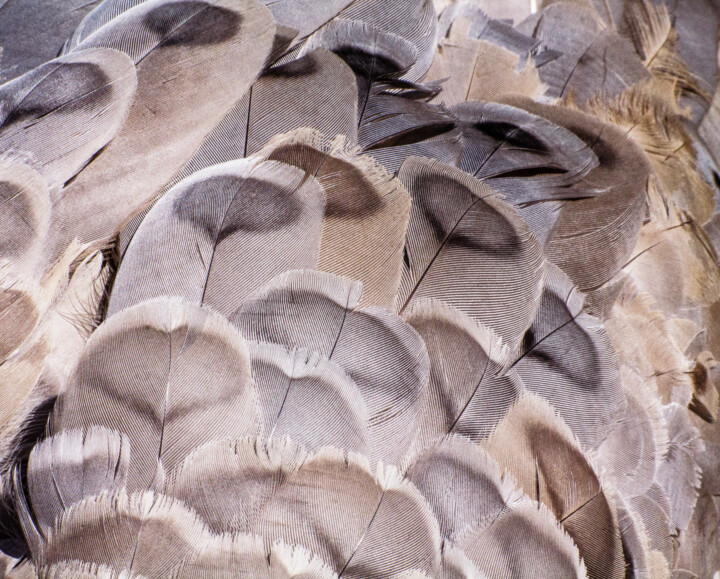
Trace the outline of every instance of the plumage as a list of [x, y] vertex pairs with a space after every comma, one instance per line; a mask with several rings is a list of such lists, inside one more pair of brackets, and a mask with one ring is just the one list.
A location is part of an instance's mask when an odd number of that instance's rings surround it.
[[252, 578], [474, 579], [544, 577], [665, 579], [715, 576], [720, 568], [720, 330], [720, 248], [717, 31], [720, 13], [710, 0], [201, 0], [0, 0], [0, 272], [0, 576], [63, 578]]

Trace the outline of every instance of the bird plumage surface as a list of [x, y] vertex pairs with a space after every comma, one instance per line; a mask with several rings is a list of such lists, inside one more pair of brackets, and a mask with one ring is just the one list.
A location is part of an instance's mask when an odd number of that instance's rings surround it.
[[534, 577], [671, 578], [711, 577], [720, 572], [720, 209], [720, 99], [717, 82], [720, 5], [713, 0], [31, 0], [0, 0], [0, 279], [0, 576], [48, 578], [286, 578], [478, 579]]

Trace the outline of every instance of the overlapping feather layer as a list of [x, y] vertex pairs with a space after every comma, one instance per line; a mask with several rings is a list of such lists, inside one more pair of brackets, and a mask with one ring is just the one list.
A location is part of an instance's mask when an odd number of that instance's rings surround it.
[[[397, 0], [107, 0], [88, 3], [8, 0], [0, 7], [0, 180], [0, 548], [10, 577], [294, 577], [298, 578], [663, 577], [708, 576], [720, 568], [720, 434], [717, 430], [720, 278], [715, 197], [718, 178], [717, 9], [709, 0], [680, 2], [547, 0], [531, 15], [530, 2]], [[38, 32], [29, 5], [53, 21], [34, 48], [22, 34]]]

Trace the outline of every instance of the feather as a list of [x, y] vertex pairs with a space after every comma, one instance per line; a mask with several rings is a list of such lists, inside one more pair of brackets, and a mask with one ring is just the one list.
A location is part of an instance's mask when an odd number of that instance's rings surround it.
[[129, 459], [129, 440], [126, 435], [99, 427], [92, 427], [85, 433], [79, 430], [63, 432], [36, 445], [30, 455], [28, 466], [28, 486], [33, 514], [41, 530], [45, 536], [65, 510], [85, 499], [107, 491], [111, 492], [124, 486], [127, 475]]
[[50, 196], [46, 182], [38, 173], [25, 164], [12, 159], [2, 159], [0, 163], [0, 228], [3, 232], [0, 242], [0, 258], [9, 261], [17, 271], [32, 278], [38, 275], [44, 246], [51, 219], [51, 205]]
[[[509, 505], [519, 500], [523, 493], [515, 489], [513, 477], [503, 475], [499, 466], [481, 447], [460, 436], [450, 436], [414, 457], [406, 475], [428, 501], [437, 519], [443, 538], [455, 541], [476, 527], [489, 527], [510, 509]], [[448, 493], [449, 488], [453, 489], [453, 493]]]
[[505, 94], [518, 93], [531, 98], [540, 98], [547, 88], [540, 81], [537, 70], [529, 58], [522, 66], [520, 55], [487, 40], [479, 40], [468, 36], [469, 22], [455, 22], [449, 31], [449, 35], [441, 40], [432, 65], [424, 79], [428, 83], [442, 81], [442, 91], [437, 99], [450, 107], [465, 101], [474, 100], [493, 101]]
[[540, 79], [549, 87], [547, 95], [553, 97], [566, 97], [570, 95], [581, 103], [598, 93], [609, 98], [616, 96], [633, 84], [649, 77], [648, 72], [629, 41], [606, 27], [593, 10], [576, 3], [567, 1], [553, 3], [525, 20], [518, 27], [520, 31], [543, 41], [549, 49], [563, 53], [560, 57], [539, 68]]
[[581, 291], [588, 292], [601, 286], [611, 280], [630, 258], [646, 214], [646, 195], [651, 168], [643, 152], [625, 136], [624, 132], [589, 116], [566, 108], [535, 104], [524, 98], [513, 97], [504, 99], [506, 103], [545, 118], [574, 133], [589, 145], [598, 158], [599, 164], [578, 186], [597, 193], [594, 197], [563, 204], [545, 247], [547, 258], [566, 272]]
[[319, 256], [316, 268], [321, 271], [361, 281], [364, 287], [360, 306], [377, 306], [393, 309], [402, 269], [402, 253], [410, 210], [410, 197], [400, 182], [372, 159], [361, 155], [359, 150], [341, 136], [331, 141], [314, 131], [300, 130], [272, 140], [259, 154], [261, 158], [283, 162], [300, 168], [317, 179], [326, 194], [326, 210]]
[[598, 463], [602, 465], [604, 480], [612, 484], [623, 497], [629, 499], [646, 493], [655, 482], [657, 466], [662, 463], [664, 454], [668, 451], [668, 440], [667, 427], [661, 411], [657, 396], [649, 387], [641, 388], [642, 378], [632, 378], [631, 372], [624, 371], [623, 376], [626, 389], [626, 404], [617, 422], [597, 450], [595, 456]]
[[597, 156], [586, 143], [569, 131], [540, 117], [511, 106], [489, 102], [465, 102], [450, 109], [458, 120], [458, 125], [462, 131], [463, 153], [459, 167], [507, 196], [508, 201], [515, 206], [549, 200], [575, 199], [594, 196], [594, 191], [572, 186], [584, 179], [599, 163]]
[[305, 348], [327, 358], [341, 367], [356, 384], [366, 405], [369, 419], [370, 455], [390, 464], [396, 464], [412, 442], [418, 425], [414, 422], [429, 378], [429, 362], [427, 352], [420, 336], [398, 317], [378, 308], [358, 308], [362, 287], [360, 283], [328, 274], [309, 271], [290, 271], [277, 277], [246, 300], [230, 318], [248, 340], [271, 342], [291, 348]]
[[546, 505], [553, 513], [576, 544], [590, 575], [594, 577], [624, 577], [624, 558], [615, 508], [605, 492], [594, 469], [570, 430], [547, 402], [530, 393], [525, 393], [499, 424], [487, 442], [488, 453], [509, 473], [516, 478], [518, 485], [532, 498]]
[[584, 107], [597, 118], [620, 127], [646, 154], [656, 175], [664, 197], [691, 215], [700, 223], [705, 223], [713, 214], [715, 207], [714, 190], [698, 172], [698, 157], [689, 134], [684, 126], [686, 119], [676, 107], [673, 97], [667, 95], [668, 90], [656, 81], [635, 85], [611, 101], [593, 99]]
[[118, 132], [128, 115], [137, 88], [137, 79], [133, 62], [125, 55], [117, 51], [105, 49], [93, 49], [60, 57], [26, 73], [0, 87], [0, 149], [22, 156], [43, 176], [51, 188], [62, 186], [82, 169], [98, 151], [107, 145]]
[[217, 437], [258, 433], [259, 418], [246, 343], [223, 318], [210, 310], [188, 305], [177, 299], [162, 298], [127, 309], [112, 317], [96, 331], [88, 342], [66, 390], [59, 398], [52, 419], [52, 433], [100, 425], [124, 433], [129, 437], [131, 457], [127, 485], [128, 491], [143, 490], [162, 483], [165, 472], [169, 472], [196, 447]]
[[[325, 206], [325, 195], [319, 183], [299, 168], [273, 161], [260, 163], [255, 158], [216, 165], [194, 174], [169, 191], [149, 212], [126, 251], [115, 281], [109, 307], [109, 315], [148, 299], [169, 295], [180, 296], [192, 303], [209, 305], [225, 316], [235, 310], [248, 295], [280, 273], [292, 267], [314, 268], [317, 263], [323, 225], [322, 217]], [[303, 244], [293, 241], [301, 236], [305, 237]]]
[[368, 455], [368, 417], [366, 405], [357, 386], [341, 367], [317, 354], [303, 349], [291, 349], [273, 344], [253, 342], [249, 344], [253, 374], [263, 419], [262, 436], [268, 440], [288, 436], [311, 452], [325, 446], [332, 446]]
[[137, 69], [138, 92], [126, 122], [118, 135], [62, 193], [62, 201], [58, 206], [58, 226], [54, 228], [52, 248], [56, 254], [73, 236], [92, 243], [109, 238], [148, 203], [196, 151], [207, 133], [216, 125], [256, 79], [272, 47], [274, 28], [269, 12], [251, 1], [209, 0], [150, 0], [122, 14], [84, 40], [74, 51], [97, 46], [121, 48], [139, 61]]
[[669, 500], [663, 489], [656, 482], [645, 494], [631, 498], [626, 502], [643, 522], [652, 549], [661, 552], [670, 565], [674, 559], [674, 547], [672, 537], [673, 531], [670, 526], [670, 505]]
[[123, 571], [119, 573], [110, 567], [103, 565], [99, 565], [75, 560], [73, 561], [62, 561], [39, 570], [38, 577], [42, 579], [141, 579], [136, 575]]
[[416, 300], [423, 298], [438, 299], [456, 307], [478, 322], [492, 329], [508, 344], [514, 345], [530, 324], [539, 300], [544, 269], [544, 262], [540, 245], [525, 223], [510, 206], [499, 199], [493, 190], [461, 171], [433, 161], [410, 158], [403, 165], [398, 177], [411, 194], [413, 202], [406, 246], [406, 257], [398, 303], [402, 312]]
[[663, 414], [668, 424], [669, 436], [669, 442], [667, 454], [664, 460], [659, 464], [656, 477], [658, 483], [666, 493], [670, 504], [671, 529], [682, 531], [687, 530], [696, 502], [701, 480], [701, 471], [694, 458], [703, 452], [704, 446], [697, 430], [691, 424], [687, 412], [676, 403], [663, 407]]
[[45, 308], [43, 291], [41, 286], [35, 281], [17, 273], [11, 265], [6, 262], [0, 264], [0, 319], [2, 319], [3, 330], [0, 334], [0, 361], [5, 362], [31, 336], [40, 320]]
[[582, 311], [583, 297], [559, 268], [548, 264], [546, 281], [539, 307], [531, 326], [524, 336], [514, 365], [528, 390], [544, 397], [554, 406], [585, 449], [594, 448], [602, 441], [615, 421], [624, 401], [617, 356], [600, 322]]
[[489, 577], [502, 579], [520, 576], [531, 576], [539, 574], [556, 577], [587, 577], [587, 572], [575, 546], [569, 536], [565, 534], [547, 508], [523, 497], [507, 508], [505, 513], [500, 516], [488, 527], [479, 527], [467, 532], [455, 542], [475, 565]]
[[222, 535], [210, 542], [200, 555], [178, 570], [178, 575], [186, 579], [203, 579], [209, 576], [220, 577], [234, 577], [242, 579], [336, 579], [337, 575], [324, 562], [307, 550], [297, 546], [290, 546], [278, 541], [267, 549], [262, 538], [252, 535]]
[[[366, 460], [357, 455], [346, 455], [329, 447], [309, 455], [288, 443], [265, 443], [247, 440], [235, 442], [220, 442], [200, 450], [186, 460], [169, 489], [172, 495], [195, 507], [212, 528], [225, 531], [257, 532], [269, 542], [279, 540], [303, 546], [330, 564], [335, 572], [349, 577], [368, 576], [389, 576], [407, 569], [432, 571], [438, 567], [440, 556], [440, 538], [437, 525], [424, 499], [413, 485], [402, 479], [393, 467], [378, 467], [377, 475], [373, 474]], [[224, 509], [213, 496], [224, 488], [230, 494], [247, 499], [230, 501], [233, 510]], [[233, 480], [231, 485], [212, 484], [214, 480]], [[303, 499], [297, 500], [301, 488]], [[237, 484], [244, 480], [251, 484]], [[338, 520], [344, 521], [339, 529]]]
[[186, 559], [197, 556], [205, 544], [214, 538], [195, 514], [173, 499], [150, 492], [128, 494], [124, 489], [113, 493], [104, 493], [84, 501], [67, 510], [51, 532], [40, 559], [44, 565], [50, 565], [74, 558], [93, 564], [110, 566], [114, 572], [124, 571], [148, 577], [165, 576]]
[[423, 405], [419, 412], [420, 427], [416, 439], [415, 448], [421, 449], [440, 438], [455, 434], [461, 435], [477, 442], [487, 438], [525, 387], [516, 371], [503, 372], [509, 354], [508, 349], [492, 331], [474, 322], [457, 309], [434, 301], [418, 300], [403, 317], [420, 335], [426, 345], [430, 359], [430, 380]]
[[[200, 148], [172, 181], [173, 185], [195, 172], [211, 165], [245, 157], [258, 152], [274, 135], [286, 133], [302, 127], [308, 127], [328, 136], [344, 135], [354, 144], [357, 140], [357, 114], [354, 105], [357, 92], [353, 75], [339, 58], [322, 49], [311, 52], [295, 61], [269, 69], [249, 90], [205, 139]], [[329, 111], [319, 108], [332, 102], [336, 105]], [[297, 99], [298, 94], [304, 95], [304, 99]]]
[[691, 375], [693, 390], [692, 398], [689, 406], [690, 410], [708, 422], [713, 422], [717, 419], [720, 395], [718, 391], [718, 385], [720, 385], [720, 366], [713, 356], [711, 352], [702, 351], [696, 360]]
[[68, 37], [87, 12], [92, 10], [101, 0], [69, 0], [60, 6], [53, 0], [7, 0], [0, 4], [0, 46], [2, 50], [0, 57], [0, 84], [22, 75], [31, 70], [56, 57]]
[[310, 39], [304, 50], [320, 47], [333, 51], [345, 60], [355, 73], [358, 87], [358, 141], [360, 146], [392, 172], [397, 172], [404, 159], [411, 155], [437, 156], [447, 162], [455, 162], [457, 137], [453, 119], [444, 108], [424, 102], [436, 95], [437, 87], [430, 85], [420, 85], [398, 79], [417, 61], [416, 47], [400, 36], [389, 33], [360, 21], [340, 20], [329, 25]]
[[[652, 575], [652, 550], [642, 522], [639, 517], [633, 514], [620, 497], [616, 497], [617, 505], [618, 522], [621, 535], [626, 568], [626, 572], [639, 579], [649, 579], [657, 575]], [[664, 577], [670, 577], [668, 572]]]

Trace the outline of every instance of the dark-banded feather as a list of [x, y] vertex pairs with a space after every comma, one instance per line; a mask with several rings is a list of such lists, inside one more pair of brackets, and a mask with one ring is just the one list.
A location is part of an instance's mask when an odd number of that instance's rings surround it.
[[397, 172], [404, 159], [411, 155], [434, 157], [454, 165], [458, 159], [458, 134], [454, 127], [454, 118], [442, 107], [427, 103], [438, 91], [437, 86], [412, 83], [399, 79], [417, 60], [417, 49], [404, 38], [360, 21], [340, 20], [330, 24], [310, 38], [304, 50], [320, 47], [333, 51], [347, 62], [356, 75], [358, 90], [358, 141], [360, 146], [390, 171]]
[[402, 253], [410, 210], [410, 198], [402, 183], [369, 157], [361, 155], [359, 150], [342, 137], [329, 140], [313, 130], [300, 130], [274, 139], [258, 154], [261, 158], [283, 162], [300, 168], [317, 179], [325, 192], [326, 206], [320, 250], [316, 269], [361, 281], [363, 285], [363, 294], [360, 304], [364, 306], [379, 306], [389, 309], [394, 308], [402, 267]]
[[196, 173], [176, 185], [149, 212], [126, 251], [115, 281], [109, 307], [110, 314], [151, 298], [176, 295], [196, 304], [206, 304], [226, 315], [235, 310], [245, 297], [283, 271], [295, 267], [315, 268], [322, 236], [325, 194], [315, 179], [296, 167], [272, 161], [260, 163], [255, 158], [219, 164]]
[[583, 312], [583, 297], [559, 268], [548, 264], [546, 281], [539, 307], [531, 326], [524, 336], [514, 365], [528, 389], [544, 397], [554, 406], [585, 449], [594, 448], [606, 437], [624, 403], [624, 398], [617, 356], [599, 320]]
[[406, 256], [398, 302], [401, 312], [418, 299], [431, 298], [443, 301], [459, 309], [501, 336], [506, 343], [514, 345], [529, 326], [538, 304], [544, 270], [544, 261], [540, 245], [525, 223], [510, 206], [500, 200], [493, 190], [464, 172], [433, 161], [411, 158], [403, 164], [399, 177], [414, 200], [406, 245]]
[[[592, 148], [600, 164], [575, 186], [595, 193], [594, 197], [565, 203], [560, 208], [545, 247], [547, 258], [565, 271], [581, 291], [588, 292], [610, 281], [630, 259], [642, 225], [647, 213], [646, 193], [651, 171], [650, 163], [640, 149], [625, 136], [624, 132], [593, 117], [567, 108], [537, 104], [525, 98], [510, 97], [503, 99], [506, 103], [542, 117], [574, 133]], [[531, 224], [533, 209], [547, 204], [539, 204], [521, 211]]]
[[591, 147], [571, 132], [547, 120], [514, 107], [493, 102], [465, 102], [457, 105], [450, 110], [457, 119], [462, 134], [463, 154], [458, 167], [486, 182], [492, 187], [505, 195], [510, 203], [517, 205], [548, 200], [574, 199], [592, 196], [600, 192], [585, 188], [572, 186], [584, 179], [600, 163]]
[[45, 64], [0, 87], [0, 149], [20, 156], [43, 176], [51, 188], [61, 187], [81, 170], [95, 154], [109, 143], [118, 132], [126, 119], [135, 95], [137, 80], [133, 62], [125, 55], [115, 50], [93, 49], [63, 56]]
[[100, 425], [124, 433], [129, 437], [131, 457], [126, 485], [130, 492], [162, 485], [163, 477], [197, 446], [219, 437], [258, 433], [259, 417], [246, 344], [229, 323], [216, 313], [186, 304], [177, 299], [163, 298], [127, 309], [112, 317], [96, 331], [88, 342], [67, 389], [60, 397], [52, 417], [52, 433]]
[[591, 576], [623, 578], [625, 570], [622, 546], [616, 511], [610, 499], [603, 489], [597, 474], [569, 428], [564, 424], [552, 407], [539, 397], [528, 393], [523, 395], [499, 424], [487, 443], [488, 452], [506, 471], [516, 478], [518, 486], [532, 498], [543, 503], [552, 511], [576, 544]]
[[418, 300], [403, 317], [419, 333], [426, 345], [430, 359], [430, 380], [420, 416], [420, 427], [414, 448], [421, 449], [447, 435], [458, 434], [477, 442], [487, 438], [523, 390], [523, 384], [515, 370], [504, 372], [508, 356], [508, 349], [492, 331], [478, 324], [458, 310], [444, 304], [431, 301]]
[[[351, 143], [357, 142], [357, 114], [354, 104], [358, 96], [353, 75], [340, 59], [320, 48], [294, 61], [269, 69], [208, 135], [199, 149], [173, 180], [173, 184], [194, 172], [211, 165], [245, 157], [258, 152], [273, 136], [304, 127], [311, 128], [331, 138], [337, 135], [345, 135]], [[296, 97], [302, 93], [302, 100]]]
[[101, 0], [71, 0], [64, 2], [60, 8], [55, 0], [7, 0], [0, 5], [0, 45], [2, 49], [0, 56], [0, 84], [24, 74], [29, 71], [56, 57], [75, 27]]
[[230, 317], [247, 339], [281, 344], [290, 348], [299, 347], [314, 351], [338, 364], [356, 384], [367, 407], [370, 436], [370, 455], [388, 464], [397, 464], [412, 442], [418, 426], [415, 422], [428, 379], [429, 363], [427, 352], [420, 336], [398, 317], [378, 308], [358, 308], [362, 287], [360, 283], [323, 273], [310, 271], [291, 271], [278, 277], [250, 297]]
[[157, 195], [163, 187], [192, 156], [204, 139], [257, 78], [272, 47], [275, 30], [269, 11], [250, 0], [150, 0], [124, 12], [84, 40], [74, 51], [96, 46], [119, 48], [138, 59], [138, 91], [127, 120], [118, 135], [62, 193], [62, 202], [58, 206], [58, 225], [53, 232], [53, 248], [56, 253], [74, 236], [87, 241], [99, 241], [115, 235], [123, 225]]

